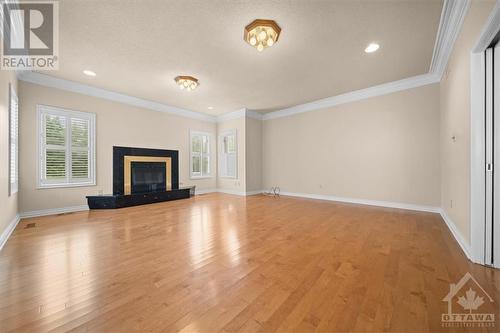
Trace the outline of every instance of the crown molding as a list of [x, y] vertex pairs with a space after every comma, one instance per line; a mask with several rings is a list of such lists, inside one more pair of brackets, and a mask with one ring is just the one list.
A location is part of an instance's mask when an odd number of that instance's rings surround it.
[[219, 123], [231, 120], [245, 117], [247, 109], [245, 108], [243, 108], [238, 110], [226, 113], [220, 115], [216, 118], [218, 123]]
[[481, 32], [480, 37], [473, 48], [472, 53], [479, 53], [484, 51], [491, 43], [500, 29], [500, 1], [497, 1], [486, 23]]
[[426, 74], [408, 78], [379, 85], [323, 99], [304, 104], [299, 105], [277, 111], [271, 112], [263, 115], [263, 120], [268, 120], [318, 110], [369, 98], [388, 94], [404, 90], [415, 88], [422, 86], [439, 82], [439, 78], [437, 76], [430, 74]]
[[470, 6], [471, 0], [445, 0], [441, 15], [439, 27], [437, 34], [429, 73], [437, 75], [441, 79], [446, 68], [450, 57], [453, 50], [454, 44], [462, 27], [466, 14]]
[[246, 108], [242, 108], [242, 109], [227, 113], [217, 116], [217, 122], [219, 123], [231, 120], [245, 117], [254, 119], [258, 120], [262, 120], [263, 116], [263, 115], [255, 111], [250, 110]]
[[249, 110], [247, 108], [246, 117], [258, 120], [263, 120], [263, 114], [260, 113], [255, 111]]
[[92, 86], [39, 73], [30, 71], [18, 71], [18, 80], [58, 89], [100, 98], [147, 109], [155, 111], [162, 112], [203, 121], [215, 123], [216, 121], [216, 117], [184, 109], [161, 103], [139, 98]]

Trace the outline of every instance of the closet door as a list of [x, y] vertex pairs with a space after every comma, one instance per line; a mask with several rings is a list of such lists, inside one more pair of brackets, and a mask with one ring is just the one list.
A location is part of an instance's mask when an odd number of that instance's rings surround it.
[[485, 251], [490, 253], [490, 257], [486, 257], [492, 261], [485, 263], [500, 267], [500, 44], [497, 43], [492, 51], [492, 71], [491, 100], [493, 131], [493, 161], [495, 166], [493, 168], [493, 190], [491, 195], [492, 199], [493, 212], [490, 226], [487, 225], [487, 231], [491, 236], [487, 234], [485, 240], [488, 242], [484, 242], [486, 246]]
[[484, 248], [484, 263], [487, 265], [493, 265], [493, 231], [495, 191], [494, 163], [495, 151], [494, 141], [495, 141], [493, 102], [493, 92], [494, 52], [493, 48], [488, 48], [485, 52], [485, 66], [486, 76], [485, 86], [486, 90], [485, 99], [485, 179], [485, 225]]

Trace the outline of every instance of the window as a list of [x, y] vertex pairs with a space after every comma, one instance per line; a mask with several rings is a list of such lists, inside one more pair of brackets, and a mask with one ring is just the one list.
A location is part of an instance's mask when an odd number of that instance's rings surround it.
[[206, 178], [210, 177], [210, 134], [202, 132], [191, 131], [190, 136], [190, 170], [191, 178]]
[[95, 185], [95, 114], [67, 110], [46, 106], [38, 105], [39, 143], [40, 160], [39, 167], [39, 188], [84, 186]]
[[236, 130], [224, 131], [219, 137], [219, 148], [220, 154], [219, 158], [220, 174], [221, 177], [230, 178], [237, 178], [237, 141]]
[[18, 158], [18, 127], [19, 129], [18, 120], [18, 99], [16, 94], [12, 85], [10, 85], [9, 88], [9, 156], [9, 177], [10, 181], [9, 192], [10, 195], [14, 194], [18, 192], [19, 173]]

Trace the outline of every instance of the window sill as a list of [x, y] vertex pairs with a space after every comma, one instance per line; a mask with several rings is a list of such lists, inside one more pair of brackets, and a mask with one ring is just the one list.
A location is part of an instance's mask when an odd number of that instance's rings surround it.
[[69, 183], [49, 184], [38, 184], [37, 189], [43, 189], [60, 188], [64, 188], [83, 187], [87, 187], [96, 186], [96, 182], [90, 182], [86, 183]]
[[238, 177], [236, 176], [220, 176], [220, 178], [225, 179], [238, 179]]

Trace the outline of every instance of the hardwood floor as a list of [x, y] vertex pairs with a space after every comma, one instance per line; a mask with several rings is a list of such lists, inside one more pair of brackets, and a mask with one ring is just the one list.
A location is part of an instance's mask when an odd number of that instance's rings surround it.
[[[290, 331], [303, 332], [373, 332], [377, 331], [412, 332], [463, 331], [463, 328], [442, 328], [441, 315], [448, 307], [443, 299], [450, 290], [449, 284], [457, 282], [469, 271], [495, 301], [500, 302], [500, 271], [472, 264], [466, 259], [439, 215], [286, 197], [276, 198], [261, 196], [241, 197], [222, 194], [207, 194], [190, 199], [116, 210], [84, 212], [22, 220], [0, 255], [0, 331], [149, 332], [286, 332]], [[486, 302], [481, 312], [490, 310], [499, 315], [499, 304]], [[495, 328], [469, 328], [474, 332], [499, 330], [499, 322]]]

